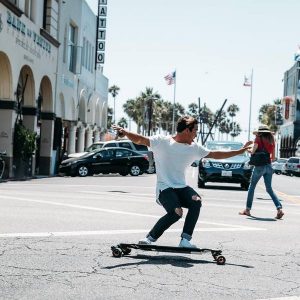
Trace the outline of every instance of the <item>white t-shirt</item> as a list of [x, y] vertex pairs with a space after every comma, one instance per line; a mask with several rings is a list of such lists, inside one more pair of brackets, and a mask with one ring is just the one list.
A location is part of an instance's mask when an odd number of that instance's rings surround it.
[[200, 159], [208, 155], [210, 151], [207, 149], [193, 142], [191, 145], [183, 143], [176, 142], [172, 136], [167, 136], [157, 135], [149, 138], [150, 142], [150, 147], [154, 154], [157, 177], [156, 193], [157, 201], [159, 196], [160, 191], [170, 187], [175, 188], [183, 188], [187, 186], [185, 176], [187, 167], [191, 165], [194, 160]]

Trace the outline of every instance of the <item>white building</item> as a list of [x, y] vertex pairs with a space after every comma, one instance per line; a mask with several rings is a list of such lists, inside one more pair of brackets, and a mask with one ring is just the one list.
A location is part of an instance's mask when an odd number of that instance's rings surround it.
[[6, 176], [14, 177], [13, 139], [14, 127], [16, 119], [22, 118], [24, 126], [38, 133], [37, 150], [33, 157], [32, 174], [54, 174], [58, 163], [64, 150], [70, 153], [77, 151], [82, 151], [84, 147], [99, 139], [106, 128], [108, 82], [100, 70], [95, 72], [94, 64], [96, 36], [96, 17], [84, 0], [0, 0], [0, 151], [7, 151], [6, 163], [7, 161]]

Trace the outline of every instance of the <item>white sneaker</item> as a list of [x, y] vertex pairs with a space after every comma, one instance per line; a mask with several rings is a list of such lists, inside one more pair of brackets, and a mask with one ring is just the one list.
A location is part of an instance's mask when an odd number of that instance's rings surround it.
[[196, 245], [191, 244], [190, 241], [184, 238], [182, 238], [179, 244], [179, 247], [188, 248], [197, 248]]
[[149, 245], [151, 245], [152, 242], [146, 237], [144, 238], [140, 240], [139, 240], [138, 244]]

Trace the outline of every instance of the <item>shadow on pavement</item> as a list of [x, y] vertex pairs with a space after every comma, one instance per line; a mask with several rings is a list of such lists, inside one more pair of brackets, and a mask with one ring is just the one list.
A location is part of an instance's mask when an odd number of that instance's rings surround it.
[[271, 221], [274, 222], [274, 221], [276, 222], [277, 220], [273, 218], [256, 217], [252, 215], [246, 219], [260, 221], [269, 221], [267, 222]]
[[[176, 267], [186, 268], [190, 268], [197, 264], [215, 264], [217, 263], [213, 261], [201, 260], [196, 260], [182, 256], [172, 256], [168, 255], [160, 256], [138, 255], [134, 255], [136, 256], [126, 256], [122, 258], [139, 259], [139, 260], [144, 259], [144, 261], [142, 261], [129, 263], [117, 264], [118, 265], [104, 267], [103, 269], [113, 269], [123, 267], [129, 267], [135, 265], [139, 265], [137, 266], [144, 265], [152, 264], [159, 265], [170, 265]], [[225, 263], [225, 265], [224, 266], [220, 265], [219, 267], [223, 267], [227, 265], [240, 267], [247, 268], [254, 268], [253, 266], [245, 265], [233, 264], [229, 263]]]
[[224, 186], [210, 185], [206, 185], [205, 188], [200, 188], [200, 190], [206, 190], [204, 189], [210, 190], [208, 189], [221, 190], [230, 190], [243, 191], [247, 192], [244, 190], [240, 188], [242, 187], [234, 186]]

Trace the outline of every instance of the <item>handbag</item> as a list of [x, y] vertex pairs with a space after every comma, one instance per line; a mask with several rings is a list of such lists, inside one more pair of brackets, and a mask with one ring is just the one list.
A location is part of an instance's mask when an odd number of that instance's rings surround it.
[[258, 166], [263, 166], [271, 163], [270, 154], [265, 150], [263, 141], [261, 138], [261, 141], [263, 145], [263, 149], [258, 151], [259, 150], [254, 151], [256, 152], [252, 154], [249, 161], [249, 165]]

